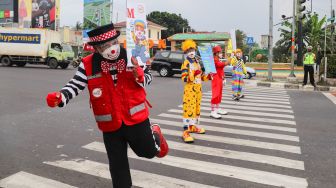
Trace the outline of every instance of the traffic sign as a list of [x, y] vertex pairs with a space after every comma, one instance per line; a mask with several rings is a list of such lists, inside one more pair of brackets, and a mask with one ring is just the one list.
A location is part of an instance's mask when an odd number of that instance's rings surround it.
[[254, 38], [252, 37], [247, 37], [247, 43], [246, 41], [247, 45], [253, 45], [254, 43]]

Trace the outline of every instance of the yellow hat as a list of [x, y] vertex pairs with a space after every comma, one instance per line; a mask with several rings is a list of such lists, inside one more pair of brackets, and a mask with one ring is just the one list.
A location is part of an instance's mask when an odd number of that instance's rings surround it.
[[241, 53], [242, 53], [242, 50], [240, 49], [236, 49], [234, 52], [234, 54]]
[[192, 48], [192, 49], [196, 49], [196, 44], [193, 40], [189, 39], [188, 39], [183, 42], [181, 47], [184, 52], [185, 52]]

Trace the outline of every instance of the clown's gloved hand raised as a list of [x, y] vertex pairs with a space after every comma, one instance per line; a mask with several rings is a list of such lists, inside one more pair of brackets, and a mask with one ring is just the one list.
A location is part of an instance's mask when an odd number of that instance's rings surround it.
[[133, 74], [137, 82], [142, 83], [144, 80], [144, 70], [140, 67], [136, 58], [132, 57], [131, 60], [132, 64], [134, 65], [133, 70]]
[[62, 101], [62, 96], [60, 92], [51, 92], [53, 93], [49, 93], [46, 98], [46, 99], [48, 106], [53, 108], [54, 107], [58, 106]]
[[194, 75], [195, 76], [196, 76], [202, 73], [200, 70], [195, 70]]

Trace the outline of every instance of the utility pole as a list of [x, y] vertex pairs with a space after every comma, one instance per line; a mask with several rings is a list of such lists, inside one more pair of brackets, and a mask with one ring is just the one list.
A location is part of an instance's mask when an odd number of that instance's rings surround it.
[[271, 81], [273, 80], [272, 75], [272, 68], [273, 54], [272, 49], [273, 51], [273, 0], [270, 0], [269, 3], [269, 34], [269, 45], [268, 43], [269, 51], [269, 60], [268, 65], [269, 63], [268, 72], [268, 80]]
[[293, 0], [293, 14], [292, 29], [291, 48], [291, 72], [289, 76], [290, 77], [296, 77], [294, 72], [294, 68], [295, 52], [295, 34], [296, 18], [296, 0]]
[[326, 52], [327, 48], [326, 50], [327, 40], [326, 40], [327, 38], [326, 36], [327, 32], [327, 26], [328, 24], [326, 20], [325, 33], [325, 39], [324, 44], [325, 42], [324, 47], [324, 59], [325, 63], [324, 68], [324, 82], [328, 81], [327, 80], [327, 59]]

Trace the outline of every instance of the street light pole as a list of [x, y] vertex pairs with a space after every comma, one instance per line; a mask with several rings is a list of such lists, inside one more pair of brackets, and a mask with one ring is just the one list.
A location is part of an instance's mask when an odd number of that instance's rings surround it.
[[291, 42], [292, 40], [291, 51], [291, 72], [289, 76], [290, 77], [296, 77], [294, 72], [294, 68], [295, 52], [295, 31], [296, 15], [295, 17], [296, 13], [296, 0], [293, 0], [293, 14], [292, 31], [292, 35]]
[[327, 39], [326, 34], [327, 36], [327, 25], [328, 25], [326, 20], [325, 33], [325, 39], [324, 44], [325, 42], [324, 47], [324, 59], [325, 63], [324, 72], [324, 82], [328, 81], [327, 80], [327, 60], [326, 51]]
[[269, 60], [268, 64], [269, 62], [268, 73], [268, 80], [270, 81], [274, 80], [272, 78], [272, 68], [273, 54], [272, 50], [273, 46], [273, 0], [268, 1], [270, 2], [269, 13], [269, 45], [268, 43], [269, 49]]

